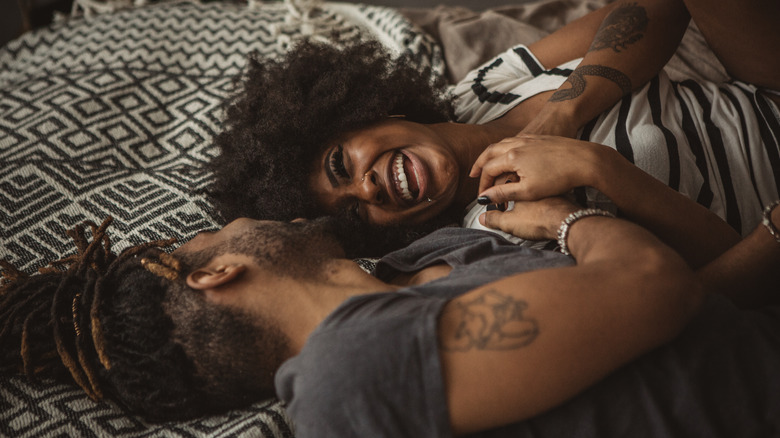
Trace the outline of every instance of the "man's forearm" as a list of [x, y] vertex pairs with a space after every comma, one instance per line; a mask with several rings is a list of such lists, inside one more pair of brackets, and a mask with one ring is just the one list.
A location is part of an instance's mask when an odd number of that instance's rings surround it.
[[597, 189], [608, 197], [617, 206], [624, 217], [648, 229], [684, 257], [692, 268], [697, 269], [712, 261], [740, 241], [740, 235], [727, 223], [711, 211], [666, 185], [629, 162], [614, 149], [604, 146], [590, 143], [586, 146], [592, 148], [597, 157], [589, 161], [598, 163], [591, 173], [593, 178], [587, 185]]
[[[751, 234], [711, 263], [698, 270], [697, 273], [708, 293], [719, 293], [729, 297], [740, 307], [751, 308], [780, 304], [780, 243], [768, 230], [766, 226], [760, 224]], [[780, 230], [780, 207], [775, 207], [770, 216], [771, 225]]]
[[650, 233], [629, 222], [601, 217], [587, 217], [572, 224], [567, 244], [578, 263], [575, 267], [542, 270], [508, 277], [475, 290], [448, 303], [439, 319], [440, 347], [452, 424], [456, 433], [466, 433], [526, 419], [568, 399], [621, 365], [674, 336], [691, 316], [701, 297], [699, 284], [682, 259]]

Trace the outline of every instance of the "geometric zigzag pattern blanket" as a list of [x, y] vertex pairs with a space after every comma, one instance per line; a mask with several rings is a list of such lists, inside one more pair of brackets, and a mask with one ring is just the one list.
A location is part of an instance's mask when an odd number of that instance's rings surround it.
[[[145, 241], [173, 237], [185, 240], [201, 229], [215, 227], [219, 222], [202, 193], [211, 180], [203, 165], [216, 153], [210, 141], [220, 128], [221, 102], [233, 88], [233, 78], [241, 72], [250, 53], [276, 57], [305, 32], [336, 28], [343, 39], [359, 33], [375, 37], [396, 51], [412, 53], [421, 66], [431, 66], [436, 74], [443, 74], [443, 59], [438, 45], [390, 8], [327, 3], [304, 15], [312, 20], [302, 24], [300, 11], [291, 11], [289, 2], [254, 5], [223, 3], [161, 3], [83, 19], [70, 19], [22, 36], [0, 49], [0, 256], [31, 273], [49, 261], [75, 252], [64, 231], [85, 220], [99, 221], [113, 215], [112, 242], [116, 251]], [[0, 436], [248, 436], [291, 437], [293, 432], [279, 403], [272, 399], [228, 414], [184, 423], [150, 424], [124, 413], [110, 402], [93, 403], [74, 385], [46, 382], [31, 383], [16, 377], [0, 378]]]

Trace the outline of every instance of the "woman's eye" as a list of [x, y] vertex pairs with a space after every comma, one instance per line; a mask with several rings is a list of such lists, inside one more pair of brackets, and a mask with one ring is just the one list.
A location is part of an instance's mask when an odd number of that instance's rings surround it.
[[330, 167], [334, 174], [340, 177], [345, 179], [349, 179], [349, 175], [344, 165], [343, 156], [343, 147], [340, 145], [338, 145], [331, 155], [330, 163]]

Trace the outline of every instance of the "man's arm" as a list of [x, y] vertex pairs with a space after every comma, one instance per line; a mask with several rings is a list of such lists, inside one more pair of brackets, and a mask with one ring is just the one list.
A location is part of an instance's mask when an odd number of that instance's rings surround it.
[[[719, 293], [727, 296], [740, 307], [750, 308], [780, 304], [780, 245], [780, 241], [770, 233], [767, 226], [759, 225], [752, 233], [718, 258], [696, 272], [708, 293]], [[774, 207], [769, 216], [770, 226], [776, 230], [780, 229], [780, 207]]]
[[[452, 427], [459, 434], [495, 427], [529, 418], [565, 401], [628, 361], [670, 339], [678, 333], [696, 309], [701, 299], [700, 284], [681, 258], [647, 231], [626, 221], [602, 217], [586, 217], [571, 225], [568, 245], [578, 264], [573, 267], [537, 271], [505, 278], [470, 292], [448, 303], [439, 319], [439, 340]], [[544, 229], [551, 238], [559, 223], [574, 207], [557, 198], [541, 201], [547, 220]]]
[[[682, 255], [692, 268], [699, 268], [712, 261], [740, 241], [740, 235], [724, 221], [706, 208], [691, 200], [635, 166], [612, 148], [594, 143], [559, 137], [518, 135], [490, 146], [475, 162], [471, 175], [480, 177], [479, 193], [498, 203], [514, 200], [526, 201], [564, 194], [577, 187], [593, 187], [608, 197], [619, 209], [623, 216], [649, 230]], [[493, 186], [497, 176], [513, 174], [516, 182]], [[522, 211], [517, 209], [501, 214], [508, 215], [523, 215]], [[503, 230], [516, 235], [515, 230]], [[523, 225], [522, 219], [513, 224]]]
[[583, 57], [582, 61], [561, 87], [550, 97], [534, 120], [523, 129], [523, 133], [559, 135], [573, 137], [581, 126], [616, 103], [620, 98], [641, 86], [657, 74], [673, 55], [687, 27], [690, 17], [682, 0], [639, 0], [635, 1], [618, 1], [577, 20], [528, 47], [546, 68], [551, 68], [569, 60]]

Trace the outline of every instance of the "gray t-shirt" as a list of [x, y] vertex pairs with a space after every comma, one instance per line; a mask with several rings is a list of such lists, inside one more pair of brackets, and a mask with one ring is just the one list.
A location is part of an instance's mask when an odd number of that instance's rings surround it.
[[[452, 228], [438, 231], [405, 249], [387, 256], [377, 265], [377, 276], [386, 280], [401, 272], [412, 272], [441, 262], [454, 267], [450, 275], [427, 284], [394, 292], [352, 297], [327, 317], [309, 338], [301, 353], [283, 364], [276, 376], [277, 395], [286, 403], [298, 437], [451, 437], [436, 334], [437, 318], [443, 305], [450, 299], [490, 281], [527, 270], [573, 265], [572, 259], [561, 254], [515, 246], [489, 232]], [[771, 436], [780, 434], [780, 342], [780, 309], [752, 312], [737, 311], [725, 299], [709, 298], [700, 314], [677, 340], [632, 362], [565, 404], [531, 420], [475, 435], [494, 437], [517, 437], [704, 436], [708, 437]]]

